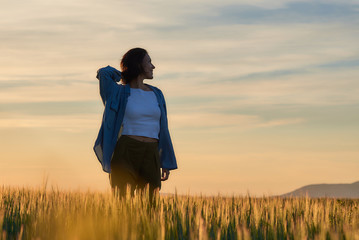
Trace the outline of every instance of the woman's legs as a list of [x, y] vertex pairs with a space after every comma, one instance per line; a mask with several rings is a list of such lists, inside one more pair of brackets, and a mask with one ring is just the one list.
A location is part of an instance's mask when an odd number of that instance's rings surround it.
[[160, 163], [157, 143], [146, 143], [146, 147], [143, 161], [139, 170], [139, 176], [137, 184], [138, 188], [142, 190], [143, 192], [148, 186], [149, 195], [152, 200], [154, 193], [159, 191], [161, 187], [161, 182]]

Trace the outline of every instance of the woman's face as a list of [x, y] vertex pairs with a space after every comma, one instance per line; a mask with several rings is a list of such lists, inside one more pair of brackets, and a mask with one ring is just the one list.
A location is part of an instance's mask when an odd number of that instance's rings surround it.
[[155, 69], [155, 66], [152, 64], [150, 56], [147, 53], [144, 58], [142, 63], [143, 73], [145, 79], [153, 79], [153, 69]]

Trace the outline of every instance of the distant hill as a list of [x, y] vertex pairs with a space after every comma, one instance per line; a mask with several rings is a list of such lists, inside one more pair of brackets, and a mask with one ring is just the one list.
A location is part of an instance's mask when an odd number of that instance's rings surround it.
[[308, 185], [300, 188], [291, 192], [281, 195], [283, 197], [291, 197], [289, 196], [297, 197], [306, 196], [316, 198], [324, 197], [341, 198], [359, 198], [359, 181], [351, 184], [318, 184]]

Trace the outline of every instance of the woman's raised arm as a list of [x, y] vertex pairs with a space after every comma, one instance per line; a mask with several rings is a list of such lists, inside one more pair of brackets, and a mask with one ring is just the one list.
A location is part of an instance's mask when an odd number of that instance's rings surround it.
[[106, 66], [108, 67], [101, 68], [97, 71], [97, 75], [96, 77], [99, 81], [100, 94], [104, 105], [105, 105], [107, 100], [113, 93], [115, 89], [119, 87], [120, 86], [116, 83], [121, 80], [121, 72], [118, 70], [110, 66]]

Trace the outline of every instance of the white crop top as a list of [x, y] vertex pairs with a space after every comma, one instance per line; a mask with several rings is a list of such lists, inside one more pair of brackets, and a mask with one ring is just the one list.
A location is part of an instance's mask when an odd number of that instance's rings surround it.
[[124, 116], [123, 123], [122, 135], [131, 135], [148, 137], [152, 138], [159, 139], [160, 123], [160, 119], [161, 113], [155, 93], [152, 91], [145, 91], [141, 89], [131, 88], [130, 93], [126, 107]]

